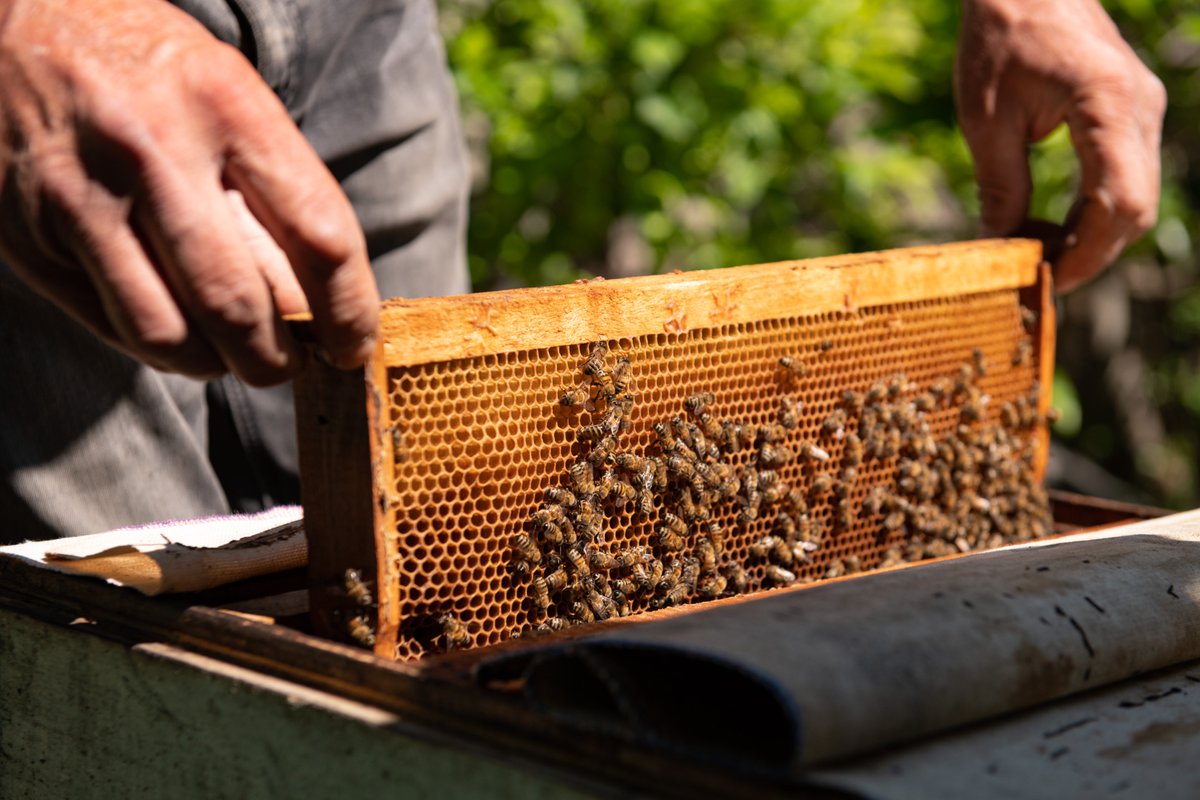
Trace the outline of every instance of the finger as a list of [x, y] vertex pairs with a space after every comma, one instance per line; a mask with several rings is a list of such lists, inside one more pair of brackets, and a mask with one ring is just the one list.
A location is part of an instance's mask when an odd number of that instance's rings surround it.
[[242, 193], [250, 209], [286, 255], [306, 295], [319, 341], [335, 365], [350, 367], [360, 364], [372, 353], [379, 299], [361, 230], [345, 195], [271, 93], [263, 87], [261, 93], [250, 90], [224, 97], [221, 109], [230, 119], [255, 122], [237, 126], [237, 134], [228, 136], [224, 182]]
[[1067, 118], [1081, 167], [1081, 187], [1079, 197], [1067, 221], [1068, 234], [1067, 247], [1056, 265], [1056, 284], [1061, 291], [1067, 291], [1085, 282], [1117, 258], [1125, 246], [1151, 228], [1157, 215], [1158, 195], [1157, 142], [1147, 142], [1144, 124], [1133, 115], [1123, 114], [1120, 110], [1136, 108], [1136, 101], [1107, 93], [1084, 98]]
[[202, 378], [214, 377], [226, 371], [219, 356], [194, 330], [147, 254], [140, 239], [123, 219], [112, 220], [92, 207], [71, 215], [63, 224], [72, 230], [63, 238], [87, 276], [108, 324], [99, 323], [94, 308], [79, 289], [67, 292], [74, 303], [70, 310], [79, 314], [100, 337], [132, 356], [156, 368]]
[[270, 289], [242, 235], [242, 230], [215, 174], [189, 175], [166, 161], [148, 162], [145, 200], [137, 205], [138, 220], [183, 309], [233, 373], [250, 385], [269, 385], [285, 381], [301, 364], [295, 346], [283, 328]]
[[1028, 213], [1032, 187], [1024, 127], [1011, 119], [1000, 121], [967, 140], [973, 156], [981, 210], [981, 236], [1011, 236], [1024, 221]]
[[318, 341], [333, 364], [347, 369], [362, 363], [372, 352], [378, 312], [378, 294], [358, 223], [340, 190], [332, 180], [312, 179], [305, 194], [290, 192], [279, 165], [257, 164], [247, 167], [245, 160], [230, 163], [228, 179], [245, 194], [248, 206], [284, 252], [303, 290], [312, 313]]
[[226, 196], [247, 249], [270, 288], [279, 315], [299, 314], [309, 310], [303, 290], [291, 268], [286, 255], [249, 210], [241, 193], [235, 190], [226, 190]]
[[[955, 98], [961, 129], [972, 155], [981, 208], [981, 236], [1011, 236], [1027, 217], [1032, 187], [1027, 148], [1029, 132], [1027, 118], [1018, 105], [1005, 101], [1013, 92], [1005, 92], [1000, 84], [1000, 65], [985, 56], [983, 42], [972, 42], [965, 34], [957, 55], [955, 71]], [[971, 30], [964, 22], [964, 32]]]

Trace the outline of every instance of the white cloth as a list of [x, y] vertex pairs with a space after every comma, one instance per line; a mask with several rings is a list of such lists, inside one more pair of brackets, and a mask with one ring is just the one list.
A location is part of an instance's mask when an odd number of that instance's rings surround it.
[[127, 527], [103, 533], [44, 541], [32, 541], [0, 548], [0, 555], [15, 557], [59, 572], [97, 576], [115, 585], [131, 587], [147, 595], [196, 591], [264, 574], [304, 566], [307, 562], [307, 544], [303, 529], [301, 506], [279, 506], [256, 514], [207, 517], [165, 521]]

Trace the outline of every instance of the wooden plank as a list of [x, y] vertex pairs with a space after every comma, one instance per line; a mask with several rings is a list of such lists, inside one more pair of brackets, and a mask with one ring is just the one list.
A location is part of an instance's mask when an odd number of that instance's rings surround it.
[[[1052, 406], [1056, 343], [1056, 309], [1051, 265], [1043, 261], [1038, 267], [1038, 279], [1036, 283], [1021, 290], [1021, 302], [1024, 307], [1037, 312], [1037, 320], [1031, 334], [1035, 349], [1038, 354], [1038, 413], [1044, 417]], [[1049, 425], [1041, 427], [1037, 434], [1038, 448], [1034, 462], [1035, 473], [1040, 479], [1044, 476], [1048, 461], [1051, 435]]]
[[678, 334], [697, 328], [742, 323], [790, 315], [841, 312], [884, 303], [899, 303], [1020, 287], [1034, 283], [1041, 258], [1041, 243], [1029, 240], [985, 240], [935, 246], [713, 270], [439, 298], [388, 301], [382, 309], [379, 357], [388, 368], [504, 352], [661, 333]]
[[349, 630], [353, 617], [364, 616], [369, 627], [375, 627], [375, 609], [356, 606], [347, 596], [343, 585], [346, 569], [355, 569], [369, 581], [377, 575], [377, 558], [374, 531], [379, 528], [382, 511], [377, 502], [376, 482], [379, 400], [365, 370], [341, 371], [313, 357], [295, 381], [296, 415], [302, 500], [309, 551], [308, 585], [314, 630], [332, 638], [350, 642]]

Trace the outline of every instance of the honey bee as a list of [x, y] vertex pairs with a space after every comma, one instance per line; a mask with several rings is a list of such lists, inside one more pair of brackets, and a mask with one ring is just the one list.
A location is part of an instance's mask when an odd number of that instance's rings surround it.
[[715, 401], [715, 395], [709, 392], [695, 394], [687, 398], [684, 402], [685, 409], [696, 419], [702, 416], [707, 406], [712, 405]]
[[834, 346], [831, 340], [826, 339], [821, 341], [818, 346], [819, 350], [823, 353], [830, 351]]
[[558, 487], [549, 487], [546, 492], [546, 498], [549, 503], [553, 503], [565, 508], [573, 508], [577, 503], [577, 499], [573, 493], [566, 488]]
[[547, 590], [552, 593], [556, 593], [562, 591], [567, 585], [569, 579], [566, 571], [561, 566], [556, 569], [545, 576], [544, 580]]
[[544, 525], [548, 523], [556, 523], [565, 519], [565, 513], [562, 506], [554, 504], [544, 504], [534, 515], [534, 520], [539, 525]]
[[636, 594], [640, 591], [639, 587], [632, 578], [616, 578], [611, 581], [611, 586], [615, 595], [616, 592], [620, 592], [627, 597]]
[[785, 540], [776, 535], [766, 535], [750, 546], [750, 554], [758, 560], [766, 560], [785, 566], [791, 566], [793, 560], [791, 548]]
[[844, 430], [847, 420], [847, 415], [845, 409], [837, 408], [822, 422], [822, 432], [827, 435], [835, 435]]
[[[790, 487], [785, 483], [776, 479], [769, 482], [764, 482], [760, 473], [760, 491], [763, 503], [772, 505], [784, 499], [790, 490]], [[772, 471], [770, 474], [775, 475]]]
[[700, 564], [701, 573], [708, 573], [715, 570], [717, 562], [717, 553], [715, 545], [706, 537], [700, 537], [697, 541], [695, 551]]
[[702, 577], [697, 585], [696, 593], [703, 599], [713, 599], [720, 596], [725, 590], [728, 582], [726, 578], [718, 573], [710, 573]]
[[851, 468], [859, 466], [863, 459], [863, 445], [861, 437], [856, 433], [852, 431], [846, 434], [844, 443], [843, 456], [843, 462], [846, 466]]
[[588, 496], [595, 494], [595, 488], [592, 465], [586, 461], [580, 461], [570, 467], [569, 472], [572, 482], [573, 489], [576, 494]]
[[974, 382], [976, 376], [971, 365], [963, 364], [959, 368], [953, 384], [953, 394], [958, 395], [966, 394]]
[[1052, 407], [1048, 408], [1044, 416], [1047, 423], [1051, 425], [1058, 423], [1061, 418], [1061, 411], [1057, 408]]
[[888, 386], [881, 382], [878, 382], [871, 385], [867, 391], [864, 400], [866, 404], [876, 405], [881, 402], [887, 397], [888, 391]]
[[661, 520], [663, 527], [679, 535], [685, 535], [687, 532], [687, 524], [678, 516], [668, 511], [664, 511], [661, 515]]
[[638, 563], [629, 569], [629, 580], [635, 585], [637, 593], [646, 592], [653, 588], [661, 576], [662, 569], [661, 562], [655, 560], [654, 564], [657, 564], [658, 576], [654, 576], [645, 563]]
[[623, 356], [617, 360], [612, 372], [612, 380], [614, 392], [618, 395], [624, 394], [629, 389], [629, 378], [630, 358]]
[[794, 458], [794, 455], [790, 449], [783, 445], [773, 445], [763, 444], [759, 451], [758, 458], [759, 464], [765, 467], [779, 467], [791, 462]]
[[876, 441], [876, 446], [877, 450], [876, 454], [879, 458], [886, 459], [895, 457], [899, 452], [901, 445], [901, 433], [899, 429], [894, 428], [890, 428], [883, 432], [882, 437]]
[[798, 564], [809, 563], [811, 560], [810, 554], [818, 549], [818, 545], [813, 542], [801, 541], [797, 541], [790, 544], [792, 552], [793, 561]]
[[765, 575], [766, 580], [774, 584], [786, 586], [796, 582], [796, 574], [793, 572], [781, 566], [774, 564], [770, 564], [766, 566]]
[[777, 416], [779, 424], [788, 430], [792, 430], [799, 424], [800, 416], [803, 410], [804, 405], [802, 401], [785, 396], [780, 399], [780, 405]]
[[603, 370], [608, 354], [608, 345], [602, 341], [594, 345], [592, 350], [588, 357], [585, 361], [582, 368], [583, 373], [589, 375], [594, 375], [599, 371]]
[[399, 427], [390, 427], [390, 434], [393, 460], [397, 463], [402, 463], [406, 461], [407, 457], [407, 451], [405, 445], [404, 431]]
[[848, 490], [852, 489], [857, 484], [858, 478], [858, 469], [854, 466], [848, 466], [843, 469], [840, 478], [840, 486], [843, 488], [839, 490], [839, 496], [844, 496]]
[[524, 562], [530, 564], [540, 564], [542, 560], [542, 554], [528, 535], [521, 533], [515, 536], [513, 545], [515, 560]]
[[615, 615], [616, 611], [615, 605], [610, 597], [600, 593], [594, 589], [588, 590], [586, 601], [596, 620], [606, 620]]
[[669, 472], [666, 466], [665, 459], [657, 458], [652, 460], [652, 464], [654, 473], [653, 482], [653, 487], [657, 490], [661, 491], [666, 489], [669, 483]]
[[812, 443], [803, 443], [799, 449], [800, 455], [807, 459], [815, 461], [826, 461], [830, 458], [830, 454], [824, 449]]
[[731, 562], [722, 566], [721, 573], [727, 580], [727, 588], [737, 595], [746, 592], [749, 586], [749, 580], [745, 570], [741, 564], [735, 562]]
[[1032, 359], [1032, 344], [1027, 340], [1024, 339], [1019, 341], [1011, 360], [1012, 366], [1017, 367], [1026, 365], [1030, 363]]
[[612, 489], [609, 496], [617, 505], [624, 506], [633, 501], [637, 498], [637, 492], [632, 485], [619, 479], [615, 479], [612, 484]]
[[692, 461], [681, 456], [670, 456], [667, 460], [667, 468], [670, 472], [681, 476], [690, 480], [698, 477], [695, 466]]
[[784, 440], [787, 436], [788, 431], [782, 424], [774, 423], [768, 423], [759, 427], [757, 431], [758, 435], [757, 439], [760, 445], [765, 444], [772, 444]]
[[1038, 320], [1038, 314], [1034, 311], [1026, 307], [1022, 306], [1020, 310], [1022, 324], [1027, 332], [1032, 333], [1036, 327]]
[[744, 472], [742, 479], [742, 487], [744, 494], [744, 500], [741, 515], [742, 521], [752, 522], [757, 519], [762, 498], [758, 488], [758, 475], [755, 470], [751, 469]]
[[356, 615], [351, 617], [347, 621], [347, 634], [356, 642], [364, 647], [370, 648], [374, 646], [376, 642], [376, 637], [374, 628], [366, 615]]
[[651, 601], [650, 607], [655, 610], [676, 605], [683, 603], [689, 593], [689, 591], [685, 585], [681, 583], [676, 583], [661, 596]]
[[838, 559], [834, 559], [829, 565], [824, 576], [831, 579], [841, 577], [846, 574], [846, 567], [842, 560]]
[[590, 386], [582, 384], [564, 392], [560, 397], [559, 402], [562, 406], [570, 408], [577, 408], [587, 404], [591, 396]]
[[862, 412], [864, 404], [864, 398], [862, 394], [849, 390], [843, 391], [842, 402], [845, 409], [849, 414], [856, 416]]
[[590, 574], [590, 570], [587, 559], [582, 551], [577, 547], [569, 547], [566, 553], [567, 562], [572, 568], [575, 574], [581, 576], [586, 576]]
[[889, 532], [897, 530], [904, 525], [905, 514], [900, 511], [892, 511], [884, 518], [883, 527]]
[[819, 473], [813, 479], [811, 490], [812, 494], [817, 495], [825, 494], [831, 490], [833, 486], [834, 480], [832, 476], [826, 473]]
[[853, 506], [845, 497], [839, 500], [835, 510], [835, 524], [840, 531], [846, 531], [853, 527], [855, 515]]
[[544, 542], [554, 545], [560, 545], [565, 542], [566, 538], [562, 528], [556, 523], [551, 521], [546, 520], [539, 523], [537, 530], [541, 533], [541, 537]]
[[579, 533], [587, 542], [595, 541], [599, 539], [603, 530], [604, 517], [594, 511], [591, 510], [587, 511], [581, 511], [577, 514], [576, 521], [576, 525]]
[[670, 426], [666, 423], [661, 421], [653, 424], [653, 429], [656, 434], [660, 448], [664, 454], [674, 450], [678, 440]]
[[615, 463], [616, 447], [617, 443], [615, 437], [611, 436], [601, 440], [593, 445], [591, 450], [586, 457], [586, 462], [595, 465], [606, 465], [611, 463]]
[[671, 556], [660, 563], [660, 574], [654, 582], [655, 591], [660, 592], [664, 592], [675, 586], [679, 581], [682, 571], [683, 566], [681, 560], [674, 556]]
[[541, 633], [549, 633], [562, 631], [572, 626], [570, 621], [562, 617], [549, 617], [537, 626], [537, 631]]
[[595, 621], [595, 616], [590, 606], [584, 600], [577, 600], [572, 603], [569, 610], [569, 617], [577, 622], [586, 623]]
[[620, 617], [627, 616], [630, 612], [630, 606], [628, 597], [625, 593], [614, 589], [611, 596], [611, 599], [616, 615]]
[[651, 465], [648, 459], [631, 453], [621, 453], [616, 456], [616, 462], [617, 466], [626, 471], [632, 473], [642, 473], [651, 469]]
[[805, 378], [808, 374], [808, 368], [804, 362], [796, 358], [788, 356], [779, 357], [779, 364], [795, 378]]
[[699, 497], [699, 502], [693, 499], [692, 494], [686, 490], [682, 490], [677, 497], [677, 508], [683, 519], [690, 523], [694, 522], [705, 521], [711, 518], [711, 513], [708, 505], [704, 500], [703, 496]]
[[972, 351], [972, 361], [975, 373], [978, 377], [982, 377], [986, 376], [986, 365], [984, 353], [980, 348], [976, 347]]
[[343, 576], [343, 588], [348, 598], [356, 605], [370, 607], [375, 605], [374, 596], [359, 570], [352, 568], [347, 568]]
[[658, 544], [665, 550], [671, 552], [682, 550], [685, 544], [683, 537], [668, 528], [661, 527], [656, 531]]
[[593, 570], [597, 570], [606, 571], [618, 569], [620, 565], [619, 559], [611, 553], [605, 550], [595, 549], [589, 549], [587, 556], [589, 567]]
[[550, 601], [548, 582], [545, 577], [539, 576], [534, 578], [531, 584], [531, 598], [535, 609], [540, 612], [544, 613], [549, 609]]
[[583, 426], [577, 429], [576, 434], [578, 440], [584, 442], [599, 442], [613, 436], [614, 430], [610, 420], [605, 421]]

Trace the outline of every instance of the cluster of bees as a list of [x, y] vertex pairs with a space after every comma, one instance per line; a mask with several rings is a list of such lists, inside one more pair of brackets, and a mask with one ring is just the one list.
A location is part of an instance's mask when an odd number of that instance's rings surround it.
[[[1038, 411], [1037, 390], [995, 410], [979, 383], [989, 368], [980, 349], [954, 374], [921, 388], [899, 374], [859, 391], [845, 391], [815, 430], [801, 430], [802, 402], [785, 391], [771, 420], [758, 424], [716, 418], [712, 393], [695, 394], [684, 401], [684, 413], [653, 425], [654, 443], [639, 454], [622, 445], [630, 426], [633, 401], [628, 357], [610, 360], [607, 345], [598, 344], [581, 367], [585, 380], [563, 392], [559, 402], [572, 411], [591, 411], [591, 422], [576, 429], [582, 450], [562, 485], [550, 488], [525, 530], [513, 539], [510, 564], [517, 580], [528, 586], [529, 633], [556, 631], [584, 622], [814, 580], [814, 553], [853, 529], [874, 531], [880, 546], [889, 541], [881, 566], [992, 547], [1053, 532], [1048, 499], [1035, 474], [1036, 429], [1048, 421]], [[819, 577], [835, 577], [864, 569], [863, 556], [852, 555], [827, 562]], [[780, 357], [781, 385], [794, 385], [809, 373], [799, 356]], [[1013, 367], [1031, 364], [1033, 347], [1025, 337], [1011, 354]], [[629, 542], [631, 530], [608, 528], [618, 519], [632, 520], [638, 543], [616, 548], [615, 541]], [[818, 358], [831, 348], [822, 342]]]
[[[774, 420], [762, 426], [717, 419], [710, 410], [716, 399], [710, 393], [693, 395], [685, 403], [686, 414], [653, 425], [657, 452], [639, 455], [622, 447], [621, 436], [629, 430], [632, 405], [628, 358], [620, 357], [610, 369], [606, 345], [597, 345], [583, 366], [584, 382], [563, 392], [560, 403], [573, 409], [591, 408], [596, 421], [577, 430], [584, 452], [569, 469], [567, 484], [547, 490], [546, 500], [533, 516], [530, 530], [514, 537], [511, 562], [517, 577], [529, 580], [531, 609], [539, 631], [557, 631], [577, 623], [626, 615], [637, 608], [653, 609], [747, 592], [752, 583], [747, 566], [728, 551], [725, 521], [733, 516], [738, 530], [764, 520], [770, 531], [752, 545], [750, 567], [760, 563], [766, 583], [785, 586], [797, 581], [795, 566], [809, 562], [821, 536], [819, 523], [809, 515], [808, 494], [784, 481], [777, 470], [801, 458], [820, 463], [830, 460], [829, 452], [813, 442], [792, 450], [784, 441], [798, 427], [802, 407], [796, 399], [782, 398]], [[604, 545], [611, 511], [630, 509], [633, 519], [653, 524], [650, 543], [613, 551]]]

